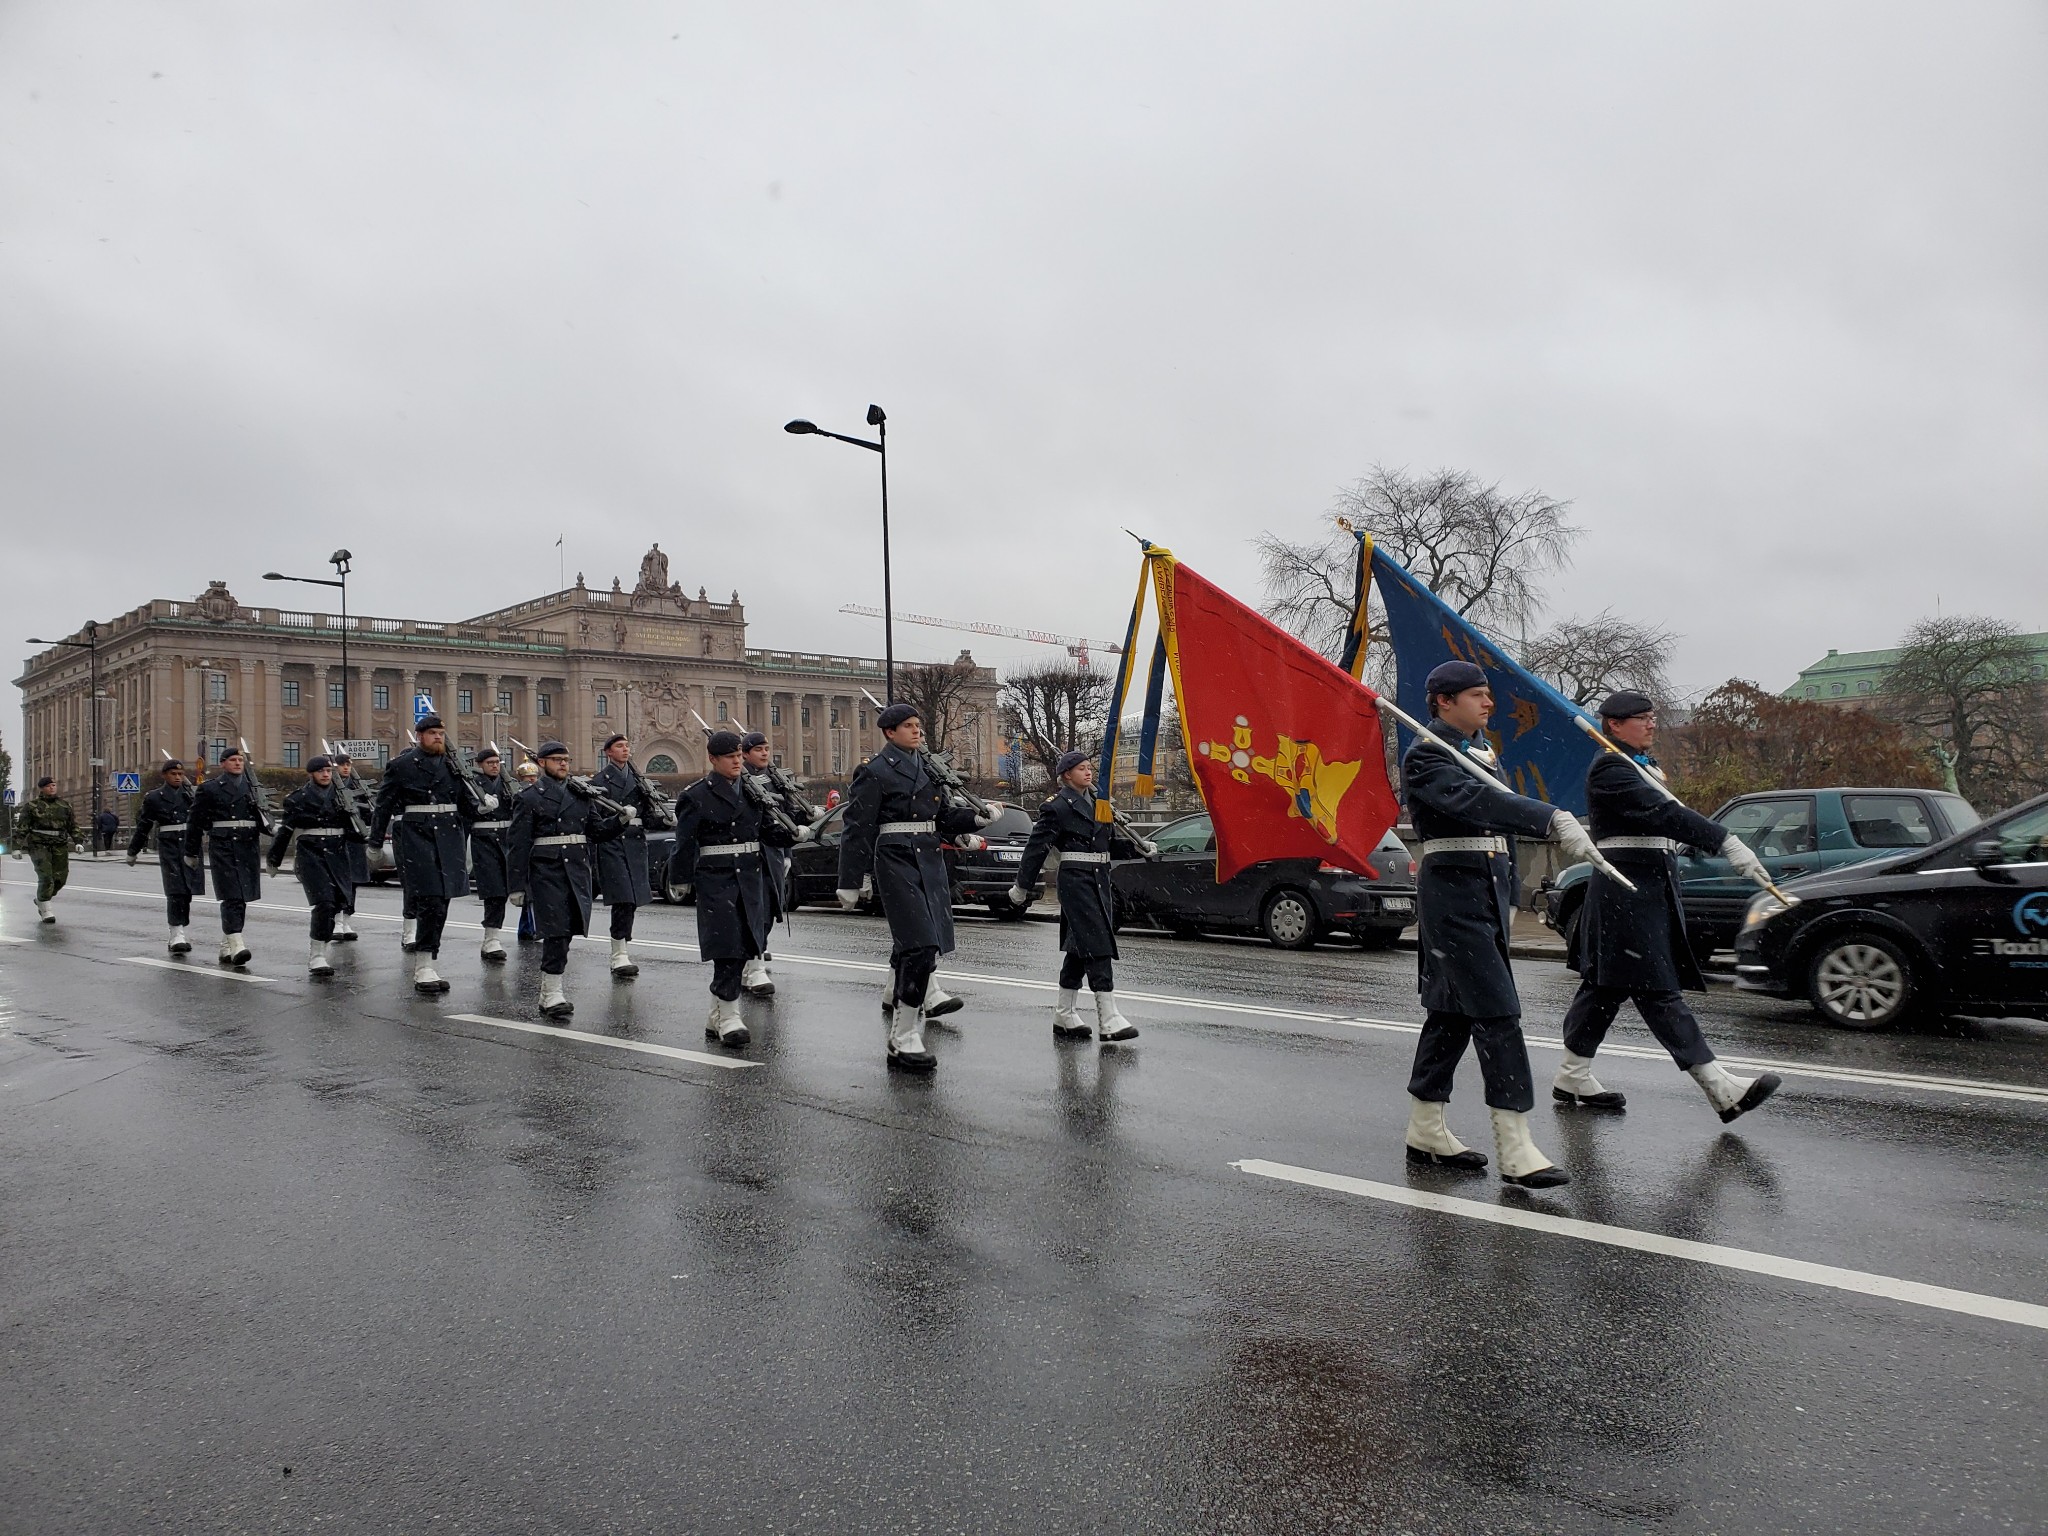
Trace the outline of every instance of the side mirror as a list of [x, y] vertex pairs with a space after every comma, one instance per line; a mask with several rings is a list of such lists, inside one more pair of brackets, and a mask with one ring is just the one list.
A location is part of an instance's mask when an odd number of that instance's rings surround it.
[[1968, 862], [1979, 869], [2004, 862], [2002, 843], [1993, 837], [1973, 841], [1968, 848]]

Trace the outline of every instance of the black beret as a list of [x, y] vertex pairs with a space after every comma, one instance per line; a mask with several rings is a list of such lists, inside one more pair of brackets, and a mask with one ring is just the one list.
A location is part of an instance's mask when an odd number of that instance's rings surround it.
[[429, 730], [445, 730], [445, 723], [438, 714], [430, 713], [417, 720], [413, 729], [416, 734]]
[[1654, 712], [1656, 706], [1654, 701], [1645, 694], [1635, 690], [1623, 689], [1612, 693], [1600, 704], [1599, 713], [1603, 720], [1626, 720]]
[[1077, 750], [1071, 750], [1062, 754], [1057, 761], [1055, 777], [1062, 777], [1080, 765], [1091, 761], [1091, 754]]
[[223, 762], [231, 757], [246, 757], [246, 753], [240, 745], [230, 744], [221, 752], [219, 760]]
[[768, 745], [768, 738], [761, 731], [748, 731], [741, 738], [741, 750], [748, 751]]
[[1425, 693], [1428, 698], [1447, 697], [1473, 688], [1488, 686], [1488, 680], [1483, 670], [1471, 662], [1454, 660], [1440, 664], [1429, 672], [1425, 681]]
[[51, 787], [55, 785], [57, 781], [53, 776], [46, 775], [38, 779], [36, 785], [38, 790], [47, 787]]
[[475, 760], [479, 762], [496, 761], [501, 757], [500, 751], [492, 744], [488, 744], [475, 753]]
[[560, 741], [550, 740], [542, 743], [535, 754], [536, 759], [543, 759], [558, 756], [569, 756], [569, 751], [566, 745]]
[[180, 760], [172, 759], [167, 759], [158, 770], [161, 775], [166, 775], [173, 770], [183, 771], [184, 766]]
[[627, 740], [626, 736], [622, 733], [613, 733], [604, 741], [602, 750], [608, 751], [611, 746], [619, 742]]
[[896, 729], [912, 719], [921, 719], [921, 712], [914, 706], [908, 703], [898, 702], [887, 706], [881, 712], [878, 718], [878, 726], [885, 731]]
[[720, 757], [742, 752], [742, 737], [728, 729], [711, 732], [707, 739], [707, 755], [711, 757]]
[[305, 771], [310, 774], [330, 769], [334, 766], [330, 758], [324, 755], [316, 755], [305, 764]]
[[336, 764], [353, 762], [350, 754], [344, 750], [336, 749], [330, 754]]

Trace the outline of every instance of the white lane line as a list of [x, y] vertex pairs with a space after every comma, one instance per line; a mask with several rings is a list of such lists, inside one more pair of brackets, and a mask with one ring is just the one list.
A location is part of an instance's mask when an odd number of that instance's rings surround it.
[[204, 965], [141, 957], [122, 957], [121, 963], [152, 967], [181, 974], [231, 980], [262, 985], [278, 985], [277, 978], [249, 974], [226, 968], [209, 968]]
[[[1728, 1066], [1748, 1071], [1770, 1071], [1786, 1077], [1950, 1095], [2048, 1104], [2047, 1087], [1774, 1059], [1730, 1056], [1721, 1058]], [[1414, 1022], [1119, 989], [1119, 1000], [1169, 1009], [1195, 1009], [1228, 1016], [1269, 1019], [1415, 1036], [1422, 1026]], [[944, 980], [1043, 992], [1057, 991], [1056, 982], [1034, 978], [942, 970], [936, 973]], [[885, 963], [777, 951], [775, 962], [880, 975], [888, 971]], [[1609, 1043], [1602, 1046], [1601, 1057], [1669, 1064], [1671, 1058], [1659, 1047]], [[635, 948], [697, 955], [697, 946], [683, 942], [635, 938]], [[1534, 1049], [1563, 1052], [1562, 1038], [1529, 1034], [1526, 1041]], [[154, 902], [155, 895], [114, 889], [72, 886], [95, 893]], [[251, 908], [302, 915], [310, 909], [281, 903], [257, 902]], [[358, 912], [357, 919], [398, 924], [398, 915]], [[446, 927], [481, 932], [481, 924], [451, 921]]]
[[2048, 1306], [1997, 1297], [1850, 1269], [1461, 1198], [1249, 1158], [1229, 1165], [1260, 1177], [1334, 1191], [1403, 1206], [1829, 1288], [2048, 1331]]
[[451, 1020], [484, 1025], [551, 1038], [609, 1047], [724, 1069], [747, 1069], [763, 1066], [760, 1062], [723, 1057], [654, 1043], [623, 1039], [553, 1026], [470, 1013], [458, 1013], [443, 1016]]

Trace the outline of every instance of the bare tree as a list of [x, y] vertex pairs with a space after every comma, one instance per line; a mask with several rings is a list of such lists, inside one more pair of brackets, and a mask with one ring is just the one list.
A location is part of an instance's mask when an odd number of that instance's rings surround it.
[[980, 723], [981, 711], [973, 696], [979, 670], [968, 651], [962, 650], [954, 662], [899, 665], [896, 675], [895, 698], [919, 709], [928, 744], [934, 751], [945, 752], [950, 739], [959, 734], [971, 734]]
[[1659, 740], [1674, 791], [1692, 807], [1707, 813], [1735, 795], [1782, 789], [1862, 785], [1935, 787], [1934, 764], [1898, 723], [1873, 711], [1848, 710], [1770, 693], [1752, 682], [1732, 679], [1707, 695], [1685, 724], [1673, 728]]
[[1922, 620], [1906, 631], [1897, 660], [1881, 684], [1885, 710], [1926, 740], [1937, 759], [1952, 770], [1956, 789], [1983, 812], [2002, 807], [2048, 786], [2048, 718], [2044, 718], [2043, 690], [2035, 675], [2037, 652], [2015, 626], [1988, 617], [1956, 616]]
[[1625, 619], [1606, 609], [1590, 620], [1566, 619], [1531, 641], [1522, 662], [1576, 705], [1591, 705], [1618, 688], [1633, 688], [1661, 701], [1670, 693], [1667, 670], [1676, 635], [1658, 626]]
[[1060, 754], [1076, 748], [1091, 751], [1098, 747], [1108, 718], [1112, 677], [1066, 662], [1048, 662], [1013, 671], [1001, 684], [1002, 725], [1006, 735], [1019, 739], [1027, 756], [1052, 777]]
[[1569, 505], [1532, 490], [1508, 494], [1466, 472], [1443, 469], [1421, 477], [1375, 465], [1369, 474], [1342, 490], [1325, 518], [1329, 531], [1319, 540], [1296, 544], [1265, 533], [1258, 540], [1269, 617], [1331, 658], [1339, 657], [1352, 618], [1356, 543], [1346, 524], [1371, 533], [1377, 545], [1456, 611], [1478, 625], [1498, 630], [1523, 628], [1542, 608], [1540, 578], [1565, 566], [1580, 531], [1568, 521]]

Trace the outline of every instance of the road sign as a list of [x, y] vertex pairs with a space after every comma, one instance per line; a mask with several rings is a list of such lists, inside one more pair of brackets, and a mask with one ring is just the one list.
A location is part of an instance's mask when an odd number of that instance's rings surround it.
[[4, 791], [4, 795], [0, 795], [0, 801], [9, 806], [16, 804], [16, 791], [10, 787]]
[[114, 789], [117, 794], [132, 794], [139, 793], [141, 788], [141, 776], [139, 772], [115, 772], [114, 777]]
[[415, 724], [427, 715], [435, 712], [433, 703], [429, 694], [423, 692], [415, 694], [414, 706]]
[[378, 744], [374, 739], [339, 740], [333, 744], [335, 749], [345, 754], [354, 762], [375, 763], [379, 756]]

